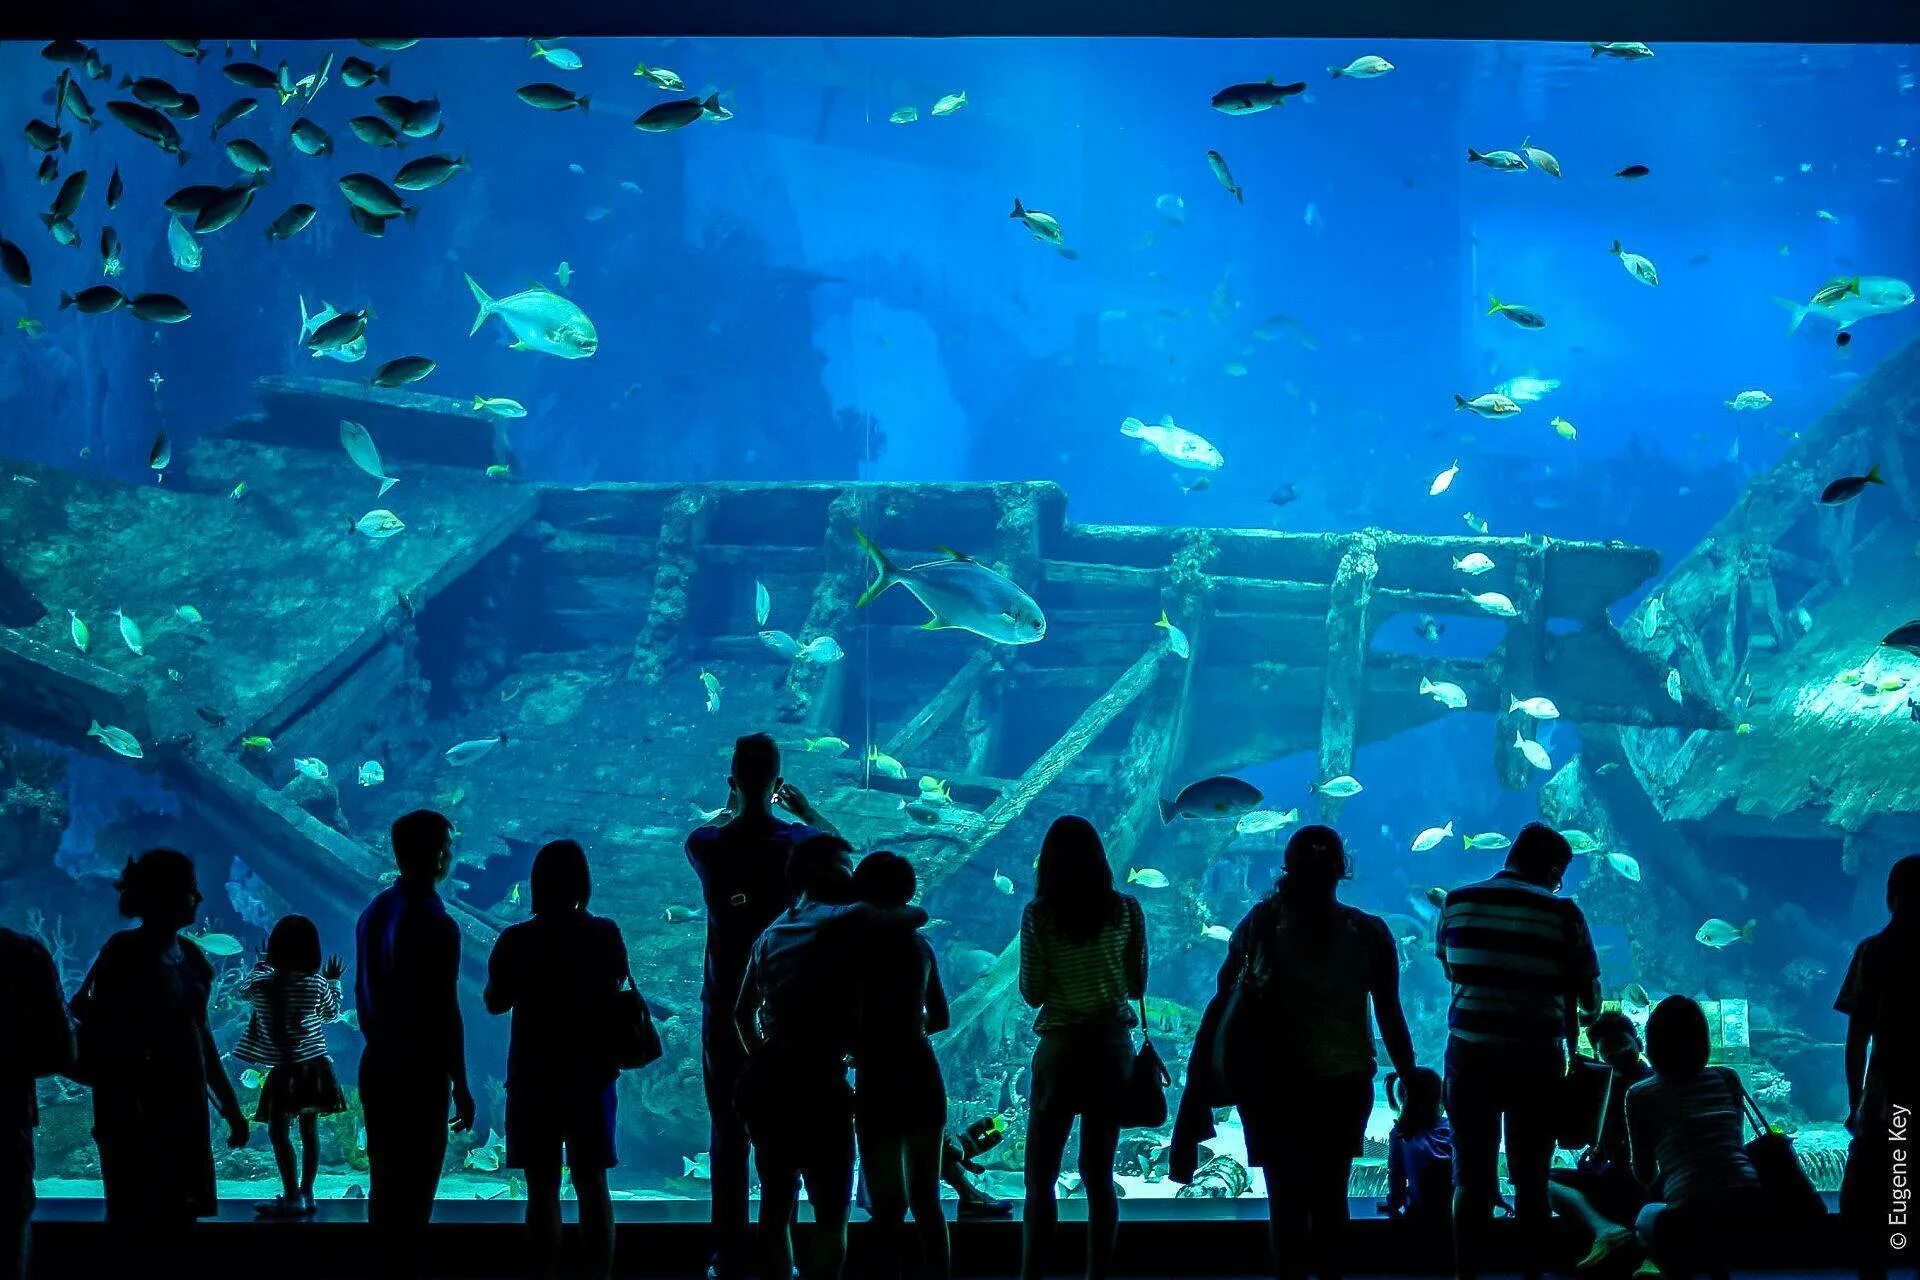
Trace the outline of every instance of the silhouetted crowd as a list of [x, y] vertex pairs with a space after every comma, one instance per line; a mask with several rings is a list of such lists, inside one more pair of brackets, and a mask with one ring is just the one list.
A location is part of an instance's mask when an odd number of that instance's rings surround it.
[[[1638, 1024], [1601, 1006], [1597, 955], [1581, 910], [1558, 892], [1573, 855], [1565, 838], [1537, 823], [1518, 834], [1501, 872], [1444, 894], [1433, 939], [1453, 993], [1440, 1069], [1419, 1065], [1399, 998], [1399, 946], [1385, 921], [1338, 900], [1351, 862], [1331, 827], [1304, 826], [1289, 840], [1277, 885], [1236, 926], [1189, 1056], [1169, 1153], [1169, 1177], [1191, 1182], [1222, 1107], [1238, 1108], [1250, 1163], [1265, 1174], [1275, 1275], [1341, 1277], [1347, 1253], [1348, 1183], [1373, 1108], [1377, 1041], [1391, 1064], [1387, 1213], [1451, 1252], [1462, 1280], [1480, 1274], [1495, 1213], [1511, 1212], [1527, 1276], [1542, 1273], [1554, 1210], [1592, 1237], [1580, 1269], [1718, 1275], [1752, 1238], [1801, 1228], [1826, 1206], [1735, 1070], [1712, 1064], [1708, 1018], [1694, 999], [1668, 995]], [[774, 740], [754, 734], [735, 744], [727, 810], [685, 843], [706, 907], [701, 1065], [711, 1120], [712, 1276], [838, 1280], [857, 1183], [874, 1228], [869, 1274], [951, 1273], [942, 1184], [958, 1194], [960, 1216], [1009, 1216], [1012, 1207], [981, 1190], [973, 1158], [1004, 1126], [950, 1132], [940, 1064], [928, 1037], [948, 1028], [948, 1008], [910, 861], [885, 850], [861, 857], [781, 774]], [[232, 1056], [262, 1074], [254, 1114], [245, 1113], [208, 1024], [215, 969], [190, 935], [203, 900], [188, 856], [159, 848], [129, 860], [117, 884], [120, 914], [137, 923], [108, 939], [70, 1000], [40, 943], [0, 929], [0, 1276], [26, 1275], [37, 1078], [61, 1073], [91, 1088], [108, 1225], [145, 1275], [186, 1271], [189, 1226], [216, 1211], [210, 1101], [235, 1148], [266, 1125], [283, 1187], [260, 1215], [298, 1220], [313, 1215], [320, 1118], [347, 1109], [322, 1028], [343, 1015], [346, 964], [301, 915], [277, 922], [240, 987], [250, 1021]], [[1039, 1280], [1057, 1215], [1056, 1190], [1074, 1125], [1088, 1220], [1088, 1280], [1111, 1273], [1120, 1218], [1113, 1169], [1121, 1130], [1165, 1123], [1167, 1073], [1147, 1032], [1148, 940], [1140, 904], [1118, 888], [1098, 831], [1071, 815], [1047, 831], [1017, 945], [1017, 990], [1036, 1011], [1025, 1142], [1022, 1280]], [[523, 1171], [537, 1275], [558, 1270], [562, 1163], [572, 1176], [589, 1274], [613, 1275], [616, 1079], [662, 1052], [616, 924], [587, 911], [593, 883], [583, 847], [561, 839], [540, 848], [530, 869], [531, 917], [499, 934], [487, 966], [484, 1007], [510, 1017], [502, 1166]], [[359, 916], [351, 965], [368, 1172], [369, 1271], [413, 1276], [452, 1134], [474, 1124], [460, 1003], [461, 929], [435, 888], [452, 866], [453, 827], [443, 815], [421, 809], [392, 824], [396, 877]], [[1887, 883], [1890, 924], [1858, 947], [1835, 1006], [1849, 1021], [1845, 1063], [1853, 1133], [1840, 1208], [1863, 1277], [1912, 1260], [1889, 1218], [1907, 1203], [1909, 1110], [1920, 1097], [1920, 854], [1896, 862]], [[792, 1229], [803, 1186], [815, 1223], [798, 1255]], [[761, 1188], [757, 1238], [749, 1233], [750, 1161]], [[987, 980], [1014, 981], [1013, 956], [1002, 956]], [[1572, 1167], [1553, 1167], [1557, 1147], [1580, 1152]], [[1499, 1194], [1502, 1149], [1512, 1198]]]

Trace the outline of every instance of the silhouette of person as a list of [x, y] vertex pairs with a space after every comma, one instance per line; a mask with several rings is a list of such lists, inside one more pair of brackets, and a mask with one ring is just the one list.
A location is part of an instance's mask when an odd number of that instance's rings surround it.
[[1451, 1128], [1443, 1113], [1444, 1079], [1430, 1068], [1420, 1067], [1403, 1077], [1394, 1072], [1385, 1082], [1389, 1102], [1395, 1111], [1395, 1122], [1388, 1139], [1388, 1195], [1381, 1208], [1390, 1216], [1400, 1219], [1425, 1232], [1444, 1233], [1451, 1223], [1452, 1155]]
[[359, 1075], [369, 1165], [368, 1218], [379, 1234], [377, 1265], [397, 1275], [415, 1275], [414, 1258], [433, 1206], [450, 1133], [471, 1128], [475, 1108], [466, 1073], [463, 1022], [458, 1000], [460, 933], [434, 887], [450, 870], [452, 827], [445, 815], [425, 809], [405, 813], [391, 825], [390, 840], [399, 874], [395, 882], [374, 897], [356, 927], [355, 1002], [364, 1039]]
[[1607, 1069], [1604, 1097], [1599, 1101], [1597, 1135], [1571, 1168], [1555, 1168], [1550, 1172], [1549, 1201], [1559, 1215], [1579, 1221], [1592, 1238], [1590, 1250], [1578, 1266], [1582, 1271], [1599, 1267], [1635, 1241], [1632, 1223], [1646, 1201], [1645, 1190], [1631, 1170], [1625, 1122], [1625, 1100], [1629, 1088], [1651, 1074], [1635, 1026], [1625, 1014], [1610, 1009], [1596, 1016], [1588, 1030], [1588, 1039]]
[[928, 919], [919, 908], [882, 909], [852, 902], [850, 846], [838, 836], [814, 835], [794, 847], [787, 872], [795, 903], [765, 928], [751, 950], [735, 1009], [735, 1026], [749, 1059], [740, 1084], [740, 1112], [748, 1128], [761, 1183], [760, 1237], [764, 1276], [787, 1277], [795, 1259], [789, 1230], [799, 1185], [804, 1183], [815, 1221], [813, 1257], [800, 1268], [808, 1280], [836, 1280], [843, 1267], [854, 1158], [852, 1099], [846, 1075], [846, 1057], [856, 1049], [865, 980], [875, 954], [885, 954], [887, 933], [909, 934]]
[[1040, 1280], [1057, 1217], [1056, 1184], [1076, 1116], [1080, 1121], [1079, 1163], [1088, 1214], [1087, 1280], [1102, 1280], [1109, 1274], [1117, 1239], [1118, 1203], [1111, 1175], [1120, 1132], [1115, 1107], [1133, 1065], [1133, 1002], [1144, 995], [1149, 964], [1144, 919], [1137, 899], [1116, 890], [1101, 836], [1085, 818], [1063, 815], [1048, 828], [1038, 859], [1035, 895], [1024, 910], [1021, 928], [1019, 984], [1023, 999], [1038, 1011], [1034, 1026], [1039, 1039], [1031, 1069], [1022, 1242], [1022, 1280]]
[[[731, 796], [720, 823], [702, 826], [687, 837], [686, 855], [700, 881], [707, 923], [702, 994], [702, 1072], [710, 1119], [709, 1165], [714, 1252], [709, 1269], [711, 1280], [737, 1280], [749, 1270], [746, 1246], [749, 1193], [749, 1137], [734, 1103], [747, 1055], [734, 1025], [733, 1011], [752, 948], [765, 927], [794, 904], [786, 873], [791, 852], [803, 839], [835, 830], [799, 792], [780, 778], [780, 749], [770, 736], [759, 732], [736, 740], [728, 781]], [[788, 823], [774, 813], [776, 803], [801, 820]]]
[[208, 1008], [215, 973], [201, 947], [180, 932], [196, 920], [202, 900], [191, 858], [178, 851], [159, 847], [129, 860], [116, 884], [120, 914], [140, 922], [107, 938], [73, 1003], [82, 1057], [77, 1067], [92, 1087], [94, 1122], [107, 1216], [128, 1263], [143, 1272], [167, 1274], [180, 1262], [187, 1229], [195, 1219], [213, 1215], [217, 1209], [213, 1155], [206, 1108], [211, 1097], [228, 1127], [228, 1146], [244, 1146], [250, 1129], [209, 1027]]
[[1506, 1156], [1523, 1251], [1523, 1274], [1536, 1278], [1543, 1269], [1550, 1211], [1547, 1190], [1558, 1104], [1579, 1013], [1598, 1011], [1598, 961], [1585, 918], [1575, 903], [1555, 896], [1573, 856], [1566, 839], [1544, 824], [1532, 823], [1519, 832], [1502, 870], [1489, 879], [1449, 891], [1437, 931], [1437, 953], [1452, 986], [1446, 1065], [1446, 1104], [1453, 1128], [1455, 1176], [1454, 1216], [1456, 1268], [1461, 1280], [1477, 1276], [1485, 1233], [1498, 1197], [1498, 1164], [1504, 1122]]
[[1246, 1084], [1237, 1090], [1250, 1161], [1266, 1174], [1274, 1266], [1279, 1276], [1340, 1276], [1344, 1262], [1351, 1163], [1362, 1151], [1376, 1068], [1369, 1004], [1392, 1062], [1402, 1079], [1418, 1070], [1400, 998], [1398, 947], [1384, 919], [1338, 902], [1337, 885], [1352, 874], [1339, 834], [1329, 827], [1309, 824], [1294, 833], [1285, 850], [1282, 873], [1271, 896], [1256, 904], [1231, 936], [1218, 990], [1228, 991], [1250, 962], [1271, 976], [1275, 997], [1252, 1005], [1264, 1023], [1261, 1035], [1228, 1047], [1229, 1054], [1253, 1047], [1264, 1060], [1254, 1063], [1225, 1062], [1228, 1076]]
[[[253, 1118], [267, 1125], [283, 1187], [281, 1196], [255, 1206], [261, 1217], [310, 1217], [316, 1210], [313, 1192], [318, 1166], [318, 1117], [342, 1113], [348, 1108], [327, 1049], [324, 1025], [339, 1018], [342, 1007], [340, 980], [345, 962], [335, 955], [323, 961], [318, 929], [308, 917], [288, 914], [276, 923], [268, 938], [265, 953], [250, 974], [240, 994], [253, 1006], [248, 1028], [233, 1054], [236, 1059], [268, 1068]], [[297, 1168], [291, 1130], [297, 1124], [303, 1149]]]
[[602, 1280], [612, 1275], [614, 1228], [607, 1170], [615, 1166], [616, 1068], [605, 1030], [630, 964], [618, 925], [586, 910], [593, 888], [586, 853], [574, 840], [556, 840], [540, 848], [533, 862], [530, 877], [532, 918], [503, 930], [491, 955], [484, 999], [490, 1013], [512, 1013], [506, 1084], [506, 1166], [526, 1171], [527, 1223], [533, 1239], [536, 1275], [545, 1278], [557, 1273], [561, 1219], [560, 1178], [563, 1151], [577, 1197], [589, 1274]]
[[35, 1205], [33, 1132], [38, 1123], [36, 1079], [69, 1071], [73, 1066], [74, 1042], [59, 978], [51, 953], [37, 939], [0, 927], [0, 1063], [0, 1280], [24, 1280], [27, 1272], [30, 1220]]
[[[920, 1241], [928, 1280], [946, 1280], [950, 1273], [949, 1240], [940, 1191], [945, 1150], [946, 1092], [940, 1067], [928, 1037], [948, 1028], [949, 1011], [935, 956], [925, 936], [917, 931], [883, 933], [861, 960], [866, 975], [856, 1051], [855, 1104], [857, 1142], [867, 1189], [867, 1208], [879, 1239], [877, 1276], [900, 1276], [904, 1268], [902, 1229], [910, 1207]], [[895, 852], [876, 851], [863, 858], [853, 872], [853, 891], [861, 901], [879, 908], [906, 908], [918, 889], [913, 865]]]
[[[1911, 1150], [1915, 1109], [1920, 1106], [1920, 1005], [1913, 996], [1913, 977], [1920, 972], [1920, 853], [1899, 858], [1889, 871], [1886, 894], [1891, 920], [1883, 930], [1861, 942], [1856, 950], [1834, 1007], [1848, 1017], [1845, 1063], [1850, 1108], [1847, 1128], [1853, 1133], [1839, 1205], [1855, 1256], [1854, 1262], [1863, 1280], [1884, 1279], [1891, 1261], [1912, 1264], [1912, 1245], [1905, 1245], [1903, 1257], [1892, 1247], [1887, 1208], [1896, 1173], [1896, 1147]], [[1892, 1140], [1896, 1131], [1909, 1135], [1905, 1143]]]
[[1679, 1280], [1702, 1271], [1723, 1275], [1728, 1245], [1761, 1221], [1765, 1206], [1759, 1177], [1744, 1147], [1743, 1083], [1731, 1067], [1708, 1067], [1711, 1045], [1706, 1017], [1698, 1002], [1674, 994], [1657, 1003], [1646, 1025], [1646, 1049], [1653, 1073], [1626, 1091], [1626, 1126], [1633, 1173], [1648, 1187], [1658, 1186], [1658, 1198], [1642, 1207], [1635, 1224], [1639, 1242], [1667, 1280]]

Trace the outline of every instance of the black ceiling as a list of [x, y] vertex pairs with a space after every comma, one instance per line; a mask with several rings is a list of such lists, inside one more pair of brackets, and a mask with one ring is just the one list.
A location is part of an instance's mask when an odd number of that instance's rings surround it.
[[1364, 0], [892, 0], [215, 0], [0, 0], [0, 37], [45, 39], [63, 35], [87, 39], [179, 37], [334, 38], [368, 36], [519, 36], [537, 21], [540, 32], [573, 35], [772, 35], [1305, 37], [1688, 41], [1920, 43], [1920, 0]]

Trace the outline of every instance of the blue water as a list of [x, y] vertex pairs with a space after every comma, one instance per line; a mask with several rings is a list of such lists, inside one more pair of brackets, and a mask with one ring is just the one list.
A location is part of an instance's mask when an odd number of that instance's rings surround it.
[[[201, 99], [182, 165], [114, 122], [75, 133], [61, 172], [89, 171], [75, 248], [56, 247], [36, 218], [52, 198], [16, 125], [37, 113], [57, 68], [29, 45], [0, 46], [0, 232], [33, 260], [33, 287], [0, 291], [0, 453], [141, 483], [156, 430], [180, 449], [254, 408], [253, 379], [278, 372], [357, 378], [401, 354], [438, 361], [421, 392], [512, 397], [529, 409], [509, 430], [520, 476], [547, 482], [760, 480], [1055, 481], [1079, 522], [1463, 534], [1468, 512], [1496, 534], [1627, 541], [1677, 559], [1856, 379], [1915, 333], [1914, 310], [1861, 322], [1844, 348], [1817, 318], [1789, 334], [1785, 308], [1838, 276], [1920, 277], [1920, 96], [1913, 48], [1661, 46], [1650, 61], [1590, 57], [1587, 47], [1474, 42], [580, 40], [580, 71], [552, 68], [517, 41], [427, 43], [399, 52], [286, 42], [231, 54], [306, 75], [333, 51], [333, 79], [305, 108], [226, 81], [221, 47], [198, 65], [156, 44], [102, 44], [113, 73], [160, 76]], [[1485, 764], [1486, 719], [1465, 716], [1362, 750], [1354, 771], [1371, 783], [1340, 818], [1360, 865], [1353, 900], [1397, 912], [1434, 875], [1404, 852], [1430, 813], [1453, 813], [1459, 831], [1511, 830], [1538, 813], [1532, 794], [1501, 791]], [[274, 171], [243, 219], [203, 239], [198, 273], [171, 264], [161, 199], [180, 186], [239, 178], [207, 130], [227, 102], [250, 93], [262, 107], [221, 134], [261, 143]], [[497, 298], [557, 274], [600, 337], [586, 361], [509, 350], [498, 320], [473, 333], [469, 274]], [[403, 195], [419, 212], [375, 240], [350, 225], [336, 180], [434, 151], [471, 165], [439, 189]], [[124, 243], [121, 288], [177, 293], [194, 316], [171, 328], [59, 309], [59, 295], [102, 280], [95, 239], [109, 220]], [[441, 100], [445, 134], [394, 152], [369, 148], [346, 125], [381, 92]], [[1119, 436], [1121, 420], [1166, 415], [1215, 444], [1227, 462], [1204, 486]], [[297, 346], [300, 302], [374, 311], [366, 364], [314, 360]], [[693, 97], [716, 93], [733, 116], [658, 135], [634, 130], [635, 115], [672, 97], [630, 74], [640, 60], [679, 72]], [[1271, 77], [1309, 86], [1279, 109], [1236, 119], [1208, 107], [1223, 85]], [[1484, 422], [1453, 407], [1520, 375], [1559, 383], [1508, 421]], [[1466, 163], [1467, 150], [1517, 149], [1524, 139], [1558, 157], [1564, 177]], [[540, 112], [512, 92], [540, 80], [591, 96], [589, 111]], [[1249, 773], [1275, 796], [1303, 795], [1316, 764], [1300, 757]], [[1016, 198], [1057, 218], [1072, 258], [1036, 241], [1009, 214]], [[264, 225], [296, 200], [321, 209], [314, 225], [287, 243], [269, 243]], [[333, 155], [300, 155], [286, 129], [302, 110], [333, 136]], [[391, 68], [391, 83], [348, 89], [337, 63], [352, 54]], [[1396, 67], [1378, 80], [1330, 79], [1326, 69], [1373, 52]], [[84, 783], [112, 767], [89, 763], [72, 772], [77, 829], [99, 820]], [[1657, 264], [1660, 287], [1644, 287], [1607, 251], [1614, 240]], [[1544, 314], [1539, 332], [1486, 313], [1490, 294]], [[1475, 652], [1494, 634], [1461, 621], [1438, 652]], [[1236, 203], [1207, 170], [1206, 151], [1219, 150], [1246, 196]], [[172, 802], [123, 782], [99, 790], [162, 811]], [[1625, 937], [1615, 933], [1609, 984], [1634, 977]], [[1772, 397], [1761, 412], [1733, 413], [1724, 402], [1752, 388]], [[127, 196], [109, 215], [99, 193], [117, 163]], [[1399, 618], [1380, 643], [1413, 648], [1411, 619]], [[1198, 1004], [1205, 990], [1198, 967], [1171, 996]], [[934, 100], [965, 90], [965, 107], [934, 119]], [[121, 93], [81, 79], [96, 112]], [[1457, 460], [1458, 479], [1438, 498], [1428, 485]], [[1572, 724], [1559, 728], [1556, 760], [1578, 747]]]

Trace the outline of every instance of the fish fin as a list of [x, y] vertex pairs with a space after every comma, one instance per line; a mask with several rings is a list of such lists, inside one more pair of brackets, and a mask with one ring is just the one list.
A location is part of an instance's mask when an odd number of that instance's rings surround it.
[[1176, 815], [1175, 802], [1162, 799], [1158, 802], [1159, 810], [1163, 825], [1172, 823]]
[[856, 526], [853, 531], [860, 547], [869, 557], [878, 575], [874, 582], [867, 587], [857, 601], [856, 607], [865, 607], [899, 580], [897, 568], [880, 548]]
[[1880, 468], [1878, 464], [1874, 464], [1869, 469], [1864, 477], [1865, 482], [1871, 484], [1884, 485], [1885, 481], [1880, 477]]
[[583, 115], [588, 114], [591, 94], [577, 96], [576, 102]]
[[1121, 434], [1130, 438], [1137, 438], [1144, 432], [1144, 424], [1137, 418], [1129, 417], [1123, 420], [1120, 429]]
[[479, 309], [471, 327], [469, 337], [477, 333], [484, 322], [495, 308], [495, 303], [471, 275], [467, 274], [465, 278]]
[[1172, 428], [1178, 426], [1169, 414], [1163, 414], [1158, 425]]
[[941, 544], [935, 544], [935, 549], [941, 552], [951, 560], [960, 561], [968, 561], [972, 558], [948, 545]]
[[1751, 918], [1739, 931], [1739, 939], [1750, 944], [1753, 942], [1754, 932], [1757, 921]]
[[1343, 77], [1344, 73], [1344, 68], [1329, 65], [1328, 70], [1331, 74], [1330, 78], [1336, 80]]
[[1023, 207], [1021, 200], [1016, 196], [1013, 209], [1009, 216], [1016, 219], [1024, 217], [1026, 212]]
[[926, 622], [922, 624], [919, 629], [931, 631], [946, 629], [954, 629], [953, 625], [935, 616], [930, 616]]
[[1469, 163], [1478, 162], [1483, 159], [1483, 154], [1479, 152], [1474, 148], [1470, 146], [1467, 149], [1467, 160]]
[[1464, 397], [1455, 392], [1454, 397], [1456, 411], [1468, 407], [1468, 400]]
[[1501, 312], [1502, 306], [1496, 295], [1489, 294], [1489, 306], [1486, 314], [1491, 315]]
[[1776, 296], [1774, 300], [1789, 311], [1791, 315], [1788, 330], [1789, 334], [1795, 333], [1810, 311], [1809, 307], [1795, 301], [1785, 298]]
[[1616, 239], [1612, 243], [1610, 252], [1616, 255], [1620, 255], [1623, 251], [1622, 245], [1620, 241]]
[[1167, 613], [1163, 607], [1160, 617], [1154, 626], [1171, 629], [1171, 623]]
[[377, 497], [383, 497], [393, 486], [399, 482], [398, 478], [386, 477], [381, 477], [381, 487], [378, 492]]

